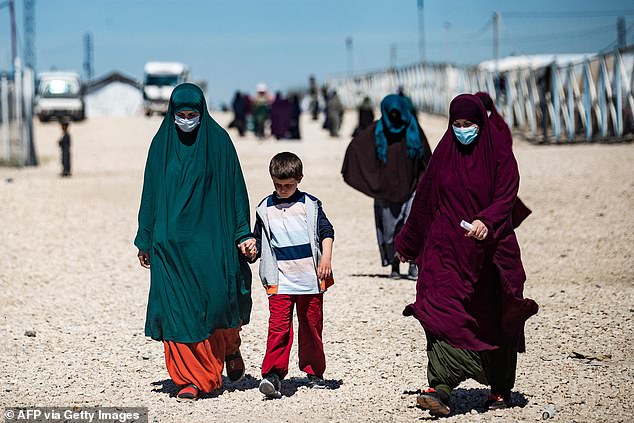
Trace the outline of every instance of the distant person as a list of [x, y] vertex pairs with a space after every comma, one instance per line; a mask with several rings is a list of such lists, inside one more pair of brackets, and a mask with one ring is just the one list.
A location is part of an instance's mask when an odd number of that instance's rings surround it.
[[68, 121], [62, 121], [60, 125], [62, 132], [62, 138], [58, 142], [61, 152], [61, 157], [62, 171], [60, 175], [63, 177], [71, 177], [71, 139], [70, 134], [68, 129], [69, 125]]
[[262, 84], [258, 84], [256, 97], [253, 103], [252, 110], [254, 130], [256, 135], [260, 140], [266, 137], [266, 125], [270, 117], [270, 105], [269, 103], [266, 85]]
[[309, 107], [312, 119], [314, 121], [318, 120], [319, 112], [319, 89], [316, 80], [315, 76], [311, 75], [309, 79], [309, 89], [310, 103]]
[[172, 93], [167, 113], [150, 146], [145, 169], [142, 195], [138, 218], [139, 228], [134, 242], [138, 249], [138, 258], [142, 267], [150, 269], [151, 279], [145, 328], [145, 335], [163, 343], [168, 374], [179, 388], [178, 400], [196, 400], [201, 393], [210, 392], [222, 386], [222, 372], [226, 361], [228, 378], [233, 382], [243, 377], [245, 368], [240, 352], [240, 328], [249, 323], [251, 308], [251, 272], [244, 256], [253, 239], [250, 230], [248, 196], [239, 161], [231, 138], [209, 115], [203, 93], [195, 84], [185, 83], [176, 87]]
[[295, 93], [290, 96], [289, 100], [291, 111], [291, 116], [289, 132], [289, 138], [297, 140], [301, 139], [300, 127], [301, 107], [300, 102], [300, 98], [298, 94]]
[[[394, 239], [404, 225], [409, 213], [412, 201], [412, 196], [431, 156], [431, 150], [426, 137], [403, 98], [397, 95], [388, 95], [381, 101], [381, 118], [352, 139], [345, 154], [342, 170], [344, 181], [350, 186], [374, 199], [375, 225], [382, 266], [391, 266], [390, 278], [400, 278], [400, 263], [394, 248]], [[412, 260], [408, 272], [408, 278], [416, 279], [418, 270]]]
[[260, 259], [260, 278], [268, 295], [270, 317], [266, 352], [262, 366], [262, 380], [259, 386], [259, 391], [269, 398], [280, 398], [281, 380], [287, 375], [293, 336], [293, 310], [296, 306], [299, 326], [299, 368], [307, 374], [309, 385], [313, 388], [326, 388], [324, 376], [326, 362], [322, 339], [323, 317], [323, 294], [333, 282], [331, 264], [334, 230], [322, 209], [321, 202], [310, 194], [299, 191], [297, 187], [303, 177], [303, 166], [301, 160], [294, 153], [285, 152], [274, 155], [268, 168], [276, 190], [261, 202], [256, 209], [256, 223], [253, 232], [256, 238], [255, 249], [248, 255], [251, 260]]
[[234, 98], [232, 102], [232, 107], [234, 115], [234, 118], [228, 127], [232, 128], [236, 128], [238, 132], [241, 137], [245, 135], [247, 124], [247, 103], [244, 97], [240, 91], [236, 91]]
[[342, 103], [336, 91], [333, 91], [328, 101], [327, 110], [328, 129], [331, 137], [338, 137], [343, 118], [344, 108]]
[[357, 135], [362, 132], [365, 128], [369, 127], [374, 122], [375, 118], [373, 107], [370, 98], [366, 96], [361, 103], [358, 108], [358, 124], [354, 131], [352, 135], [353, 137]]
[[[427, 376], [429, 387], [418, 396], [417, 405], [435, 416], [449, 416], [452, 406], [451, 393], [460, 383], [469, 378], [492, 387], [484, 406], [486, 410], [511, 407], [511, 392], [515, 382], [518, 352], [524, 352], [524, 322], [539, 309], [534, 301], [523, 297], [525, 276], [518, 243], [510, 220], [519, 185], [519, 172], [510, 145], [496, 139], [497, 133], [491, 131], [484, 107], [477, 96], [462, 93], [450, 103], [448, 128], [435, 150], [425, 174], [418, 185], [409, 217], [395, 241], [395, 247], [401, 260], [417, 260], [420, 266], [415, 302], [407, 306], [403, 312], [404, 316], [413, 316], [422, 324], [427, 340]], [[466, 228], [461, 224], [462, 219], [471, 225]]]
[[324, 104], [323, 108], [324, 120], [322, 128], [329, 131], [330, 125], [328, 107], [328, 103], [333, 94], [333, 92], [329, 90], [328, 86], [325, 83], [321, 88], [321, 92]]
[[[512, 148], [513, 142], [511, 130], [497, 110], [490, 95], [485, 92], [477, 92], [475, 95], [482, 101], [488, 116], [492, 133], [496, 133], [493, 137], [494, 140], [502, 142]], [[512, 223], [514, 228], [517, 228], [532, 212], [522, 201], [518, 196], [512, 210]]]
[[278, 140], [288, 138], [291, 124], [292, 114], [291, 106], [288, 100], [278, 91], [270, 109], [271, 134]]
[[397, 94], [403, 98], [406, 102], [410, 111], [410, 112], [418, 121], [418, 112], [411, 99], [405, 92], [404, 88], [402, 85], [398, 87]]

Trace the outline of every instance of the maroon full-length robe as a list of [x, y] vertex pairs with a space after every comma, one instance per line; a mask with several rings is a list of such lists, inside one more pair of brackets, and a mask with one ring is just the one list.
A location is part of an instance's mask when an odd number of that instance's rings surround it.
[[[504, 345], [513, 345], [519, 352], [524, 350], [523, 323], [539, 309], [533, 300], [522, 298], [525, 276], [519, 248], [511, 220], [512, 210], [516, 200], [519, 183], [518, 167], [509, 144], [499, 139], [491, 129], [482, 102], [474, 95], [464, 94], [455, 98], [450, 105], [449, 127], [433, 154], [425, 174], [418, 185], [409, 218], [395, 241], [396, 250], [407, 259], [416, 259], [419, 269], [415, 302], [406, 307], [403, 314], [415, 316], [429, 333], [455, 347], [477, 351], [494, 349]], [[467, 119], [480, 125], [479, 136], [473, 144], [466, 146], [457, 143], [450, 124], [457, 118]], [[463, 220], [470, 222], [479, 218], [489, 229], [488, 237], [482, 242], [466, 236], [459, 223]]]

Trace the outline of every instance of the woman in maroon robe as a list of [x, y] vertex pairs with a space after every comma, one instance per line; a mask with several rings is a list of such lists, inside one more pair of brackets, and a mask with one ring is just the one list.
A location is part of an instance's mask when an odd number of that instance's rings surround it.
[[[423, 327], [428, 341], [428, 379], [430, 388], [417, 397], [418, 405], [438, 416], [450, 415], [450, 392], [468, 377], [491, 386], [491, 393], [485, 408], [501, 408], [509, 405], [511, 390], [514, 386], [517, 352], [524, 352], [524, 322], [539, 309], [534, 301], [523, 297], [525, 275], [511, 219], [519, 185], [518, 167], [509, 144], [492, 131], [483, 105], [476, 95], [462, 94], [451, 102], [448, 128], [433, 154], [428, 167], [417, 188], [409, 218], [394, 243], [401, 260], [415, 260], [419, 266], [416, 301], [405, 308], [404, 315], [417, 317]], [[461, 228], [461, 220], [473, 224], [471, 231]]]
[[[493, 132], [497, 132], [496, 139], [499, 139], [512, 147], [513, 142], [511, 130], [497, 110], [490, 95], [485, 92], [478, 92], [474, 94], [482, 101], [489, 118], [490, 127]], [[532, 212], [522, 201], [519, 197], [517, 197], [512, 213], [512, 219], [513, 227], [517, 228]]]

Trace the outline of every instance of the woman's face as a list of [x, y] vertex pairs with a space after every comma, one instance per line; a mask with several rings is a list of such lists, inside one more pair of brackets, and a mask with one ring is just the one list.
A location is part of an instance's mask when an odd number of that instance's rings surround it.
[[478, 125], [466, 119], [457, 119], [451, 124], [455, 127], [460, 128], [467, 128], [473, 126], [475, 126], [478, 130], [479, 132], [479, 128]]
[[190, 110], [184, 110], [177, 113], [175, 115], [183, 119], [193, 119], [196, 117], [200, 116], [200, 113]]

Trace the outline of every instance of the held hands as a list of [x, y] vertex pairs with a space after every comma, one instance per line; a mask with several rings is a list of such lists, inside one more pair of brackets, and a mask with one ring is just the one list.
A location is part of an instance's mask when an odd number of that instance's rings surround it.
[[137, 256], [139, 260], [141, 266], [147, 269], [151, 268], [150, 267], [150, 257], [148, 253], [143, 251], [139, 250]]
[[479, 220], [474, 220], [472, 223], [472, 229], [464, 235], [466, 236], [474, 238], [478, 240], [484, 240], [488, 234], [488, 230], [485, 224]]
[[408, 261], [408, 260], [397, 251], [396, 254], [396, 256], [401, 263], [404, 263]]
[[251, 261], [255, 259], [257, 255], [256, 241], [254, 238], [250, 238], [238, 244], [238, 248], [243, 255], [247, 257]]

